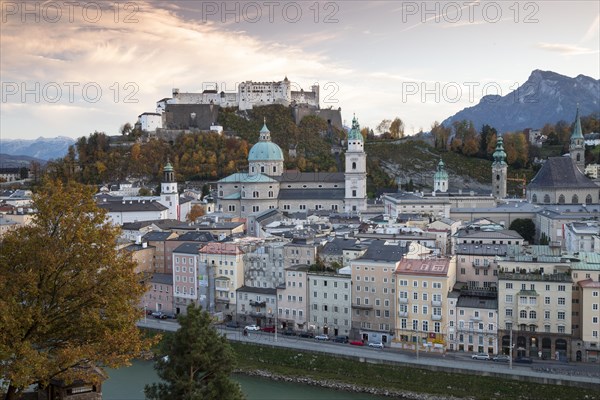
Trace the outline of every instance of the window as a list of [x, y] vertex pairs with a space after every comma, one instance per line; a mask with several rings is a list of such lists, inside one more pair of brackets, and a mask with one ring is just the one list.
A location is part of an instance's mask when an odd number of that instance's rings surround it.
[[509, 295], [507, 294], [505, 298], [505, 302], [508, 303], [512, 303], [513, 301], [513, 295]]
[[527, 311], [525, 310], [521, 310], [519, 314], [519, 317], [522, 318], [527, 318]]
[[544, 304], [549, 305], [550, 305], [551, 300], [550, 297], [545, 297]]
[[564, 291], [562, 292], [566, 291], [566, 286], [564, 285], [558, 285], [558, 291]]
[[536, 319], [537, 317], [536, 311], [530, 311], [529, 314], [529, 318], [532, 319]]
[[513, 316], [513, 312], [512, 312], [513, 310], [509, 308], [508, 307], [505, 311], [505, 315], [508, 317], [512, 317]]
[[507, 289], [511, 289], [513, 288], [513, 284], [508, 282], [506, 283], [505, 284], [505, 288]]
[[414, 292], [413, 295], [413, 300], [418, 300], [418, 292]]
[[563, 297], [559, 297], [558, 300], [558, 305], [565, 305], [565, 298]]
[[545, 312], [544, 310], [544, 318], [546, 319], [550, 319], [550, 311], [546, 310]]
[[559, 311], [558, 314], [558, 319], [561, 320], [565, 320], [565, 312], [561, 311]]

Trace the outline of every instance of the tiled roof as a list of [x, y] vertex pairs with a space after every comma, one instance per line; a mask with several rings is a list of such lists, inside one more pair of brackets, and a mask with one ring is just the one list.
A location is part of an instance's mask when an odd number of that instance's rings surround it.
[[321, 188], [319, 189], [280, 189], [279, 196], [279, 200], [343, 200], [345, 196], [345, 189], [343, 188], [337, 189]]
[[166, 274], [154, 273], [150, 279], [150, 283], [173, 285], [173, 278], [172, 274]]
[[295, 170], [288, 170], [283, 173], [280, 177], [275, 178], [283, 183], [313, 182], [336, 182], [345, 183], [345, 174], [341, 172], [302, 172]]
[[169, 210], [167, 207], [158, 202], [152, 201], [145, 202], [131, 201], [127, 201], [123, 202], [119, 201], [110, 201], [98, 204], [98, 208], [99, 207], [108, 211], [109, 212], [149, 212]]
[[449, 270], [450, 260], [437, 258], [433, 258], [431, 259], [402, 259], [399, 264], [395, 272], [396, 274], [403, 275], [423, 275], [446, 276]]
[[595, 184], [580, 171], [570, 157], [551, 157], [546, 161], [527, 187], [527, 189], [549, 188], [553, 189], [562, 188], [593, 188], [598, 189], [598, 186]]
[[251, 175], [247, 173], [235, 173], [228, 176], [218, 181], [218, 183], [273, 183], [277, 181], [265, 175], [261, 174], [255, 174]]
[[199, 252], [200, 244], [198, 243], [184, 243], [179, 246], [173, 250], [173, 253], [180, 253], [197, 255]]

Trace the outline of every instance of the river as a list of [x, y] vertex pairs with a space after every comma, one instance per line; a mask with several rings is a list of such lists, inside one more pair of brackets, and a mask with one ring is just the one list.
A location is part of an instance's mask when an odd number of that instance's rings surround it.
[[[352, 393], [293, 383], [274, 381], [262, 378], [240, 375], [236, 375], [232, 378], [241, 384], [242, 389], [248, 400], [382, 400], [387, 398], [365, 394]], [[144, 400], [143, 387], [147, 384], [158, 381], [158, 377], [153, 367], [153, 362], [137, 360], [130, 367], [117, 369], [106, 369], [109, 378], [103, 385], [103, 400]]]

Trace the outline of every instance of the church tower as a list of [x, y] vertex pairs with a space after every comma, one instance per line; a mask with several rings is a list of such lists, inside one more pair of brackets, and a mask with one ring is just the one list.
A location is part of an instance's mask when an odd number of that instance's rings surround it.
[[167, 159], [167, 163], [163, 169], [163, 179], [161, 183], [161, 188], [160, 203], [167, 207], [168, 207], [168, 219], [175, 219], [179, 220], [179, 197], [177, 183], [175, 179], [174, 169]]
[[584, 138], [582, 132], [580, 119], [579, 112], [579, 108], [577, 108], [576, 119], [574, 128], [572, 134], [570, 138], [570, 156], [580, 171], [584, 174], [585, 166], [585, 145]]
[[366, 201], [367, 197], [366, 188], [366, 155], [364, 151], [364, 142], [357, 119], [353, 116], [352, 127], [348, 133], [348, 145], [345, 157], [345, 213], [355, 213], [361, 211], [365, 211], [367, 207]]
[[492, 165], [492, 184], [494, 197], [499, 199], [506, 198], [507, 194], [507, 173], [506, 154], [504, 150], [502, 137], [498, 135], [495, 152], [493, 154], [494, 161]]
[[445, 164], [441, 158], [438, 164], [436, 173], [434, 175], [434, 191], [444, 193], [446, 193], [448, 189], [448, 182], [449, 178], [448, 174], [445, 170]]

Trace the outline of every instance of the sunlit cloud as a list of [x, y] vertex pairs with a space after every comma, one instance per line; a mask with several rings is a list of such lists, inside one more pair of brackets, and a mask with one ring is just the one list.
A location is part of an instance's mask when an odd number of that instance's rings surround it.
[[555, 52], [566, 55], [579, 55], [592, 54], [599, 53], [599, 50], [594, 50], [587, 48], [579, 46], [567, 44], [557, 43], [537, 43], [536, 47], [546, 51]]

